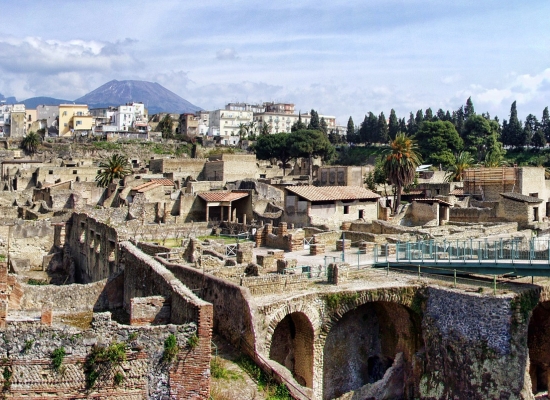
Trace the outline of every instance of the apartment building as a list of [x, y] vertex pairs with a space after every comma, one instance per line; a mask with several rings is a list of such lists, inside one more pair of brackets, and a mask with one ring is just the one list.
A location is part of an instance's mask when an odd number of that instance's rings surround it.
[[80, 135], [84, 136], [91, 133], [94, 125], [94, 117], [89, 112], [87, 105], [77, 104], [61, 104], [59, 107], [59, 136], [71, 136]]

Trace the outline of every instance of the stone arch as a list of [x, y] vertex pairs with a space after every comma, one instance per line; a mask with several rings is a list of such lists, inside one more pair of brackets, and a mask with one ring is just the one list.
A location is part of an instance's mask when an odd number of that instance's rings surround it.
[[533, 394], [550, 389], [550, 366], [548, 363], [550, 356], [550, 300], [547, 288], [543, 288], [541, 292], [522, 293], [514, 302], [518, 305], [515, 318], [528, 318], [529, 309], [534, 306], [532, 310], [527, 329], [527, 341], [529, 356], [529, 373], [531, 380], [531, 386]]
[[301, 312], [292, 312], [284, 317], [277, 325], [274, 330], [269, 348], [269, 358], [284, 366], [290, 371], [297, 382], [304, 386], [312, 388], [313, 384], [314, 352], [314, 329], [307, 315]]
[[417, 288], [393, 288], [382, 290], [358, 293], [341, 294], [342, 302], [335, 307], [328, 314], [323, 324], [322, 335], [323, 361], [322, 366], [322, 390], [324, 399], [334, 398], [368, 384], [379, 382], [389, 368], [393, 367], [390, 375], [399, 383], [390, 385], [397, 390], [394, 398], [414, 396], [415, 380], [413, 369], [413, 359], [422, 345], [420, 308], [422, 300], [416, 297]]

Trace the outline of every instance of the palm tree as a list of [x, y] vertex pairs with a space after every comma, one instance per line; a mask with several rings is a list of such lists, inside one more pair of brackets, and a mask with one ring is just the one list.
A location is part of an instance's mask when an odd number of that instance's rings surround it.
[[121, 179], [133, 172], [127, 158], [124, 156], [119, 154], [115, 154], [110, 157], [100, 162], [99, 166], [101, 170], [97, 175], [95, 179], [99, 187], [106, 187], [110, 184], [116, 179]]
[[256, 127], [256, 123], [255, 121], [251, 121], [246, 127], [247, 135], [249, 140], [253, 140], [250, 138], [255, 138]]
[[41, 139], [39, 135], [33, 131], [31, 131], [24, 137], [21, 143], [22, 148], [28, 152], [29, 154], [30, 152], [31, 158], [35, 154], [40, 143], [40, 139]]
[[445, 180], [448, 182], [459, 182], [463, 180], [464, 171], [472, 166], [475, 162], [474, 158], [470, 153], [465, 151], [466, 152], [460, 152], [449, 169], [446, 175]]
[[393, 141], [390, 142], [390, 148], [385, 151], [384, 156], [384, 171], [389, 182], [396, 186], [396, 199], [394, 209], [394, 214], [400, 205], [402, 188], [413, 183], [416, 173], [416, 169], [421, 163], [421, 159], [416, 142], [404, 133], [398, 133]]

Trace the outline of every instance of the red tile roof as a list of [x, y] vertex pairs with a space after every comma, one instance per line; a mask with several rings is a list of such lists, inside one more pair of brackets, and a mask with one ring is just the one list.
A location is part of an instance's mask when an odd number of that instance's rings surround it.
[[136, 191], [139, 193], [143, 193], [158, 187], [162, 186], [161, 184], [154, 182], [148, 182], [135, 187], [134, 187], [130, 190], [135, 191]]
[[208, 202], [223, 202], [234, 201], [248, 196], [248, 193], [236, 192], [224, 192], [220, 191], [218, 192], [207, 192], [199, 193], [198, 196]]
[[374, 199], [380, 198], [380, 195], [362, 187], [354, 186], [326, 186], [322, 187], [312, 186], [295, 186], [291, 187], [285, 187], [286, 190], [310, 201], [324, 201], [347, 200]]
[[153, 182], [158, 183], [164, 186], [174, 186], [174, 181], [171, 180], [166, 178], [154, 178], [150, 181]]

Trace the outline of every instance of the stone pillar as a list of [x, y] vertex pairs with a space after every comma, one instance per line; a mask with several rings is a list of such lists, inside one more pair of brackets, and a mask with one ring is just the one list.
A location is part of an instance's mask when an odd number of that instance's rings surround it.
[[265, 228], [265, 232], [266, 236], [270, 234], [272, 234], [273, 229], [273, 225], [271, 224], [266, 224]]
[[8, 279], [8, 267], [7, 263], [1, 263], [0, 266], [0, 292], [2, 293], [6, 293], [8, 289], [7, 283]]
[[49, 305], [46, 305], [46, 304], [42, 306], [41, 315], [41, 323], [45, 325], [51, 326], [53, 321], [53, 314], [52, 307]]
[[327, 269], [327, 279], [329, 284], [339, 285], [338, 284], [338, 277], [339, 267], [337, 263], [330, 263]]
[[287, 235], [287, 223], [285, 222], [281, 222], [279, 225], [279, 227], [278, 236], [282, 237]]
[[242, 218], [243, 222], [243, 225], [246, 225], [247, 219], [246, 213], [245, 215], [244, 213]]

